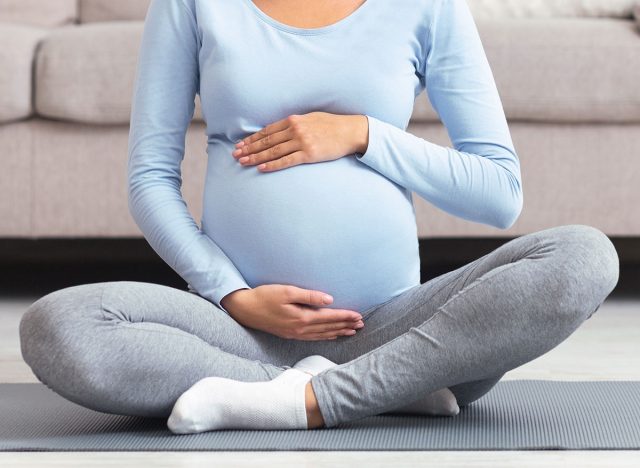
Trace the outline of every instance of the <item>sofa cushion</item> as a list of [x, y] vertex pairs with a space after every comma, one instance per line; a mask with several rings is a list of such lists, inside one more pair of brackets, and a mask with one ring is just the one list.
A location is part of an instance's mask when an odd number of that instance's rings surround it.
[[77, 19], [77, 0], [0, 0], [0, 22], [20, 23], [46, 27], [54, 27], [74, 23]]
[[47, 33], [48, 29], [18, 24], [0, 23], [0, 69], [0, 123], [29, 117], [33, 113], [32, 92], [32, 69], [35, 51], [38, 44]]
[[[640, 121], [640, 39], [634, 21], [609, 18], [559, 18], [537, 21], [519, 18], [476, 21], [508, 118], [515, 120], [586, 122], [635, 122]], [[144, 25], [142, 21], [115, 21], [60, 28], [47, 36], [38, 55], [36, 71], [36, 112], [54, 118], [97, 123], [128, 123], [137, 55]], [[437, 120], [437, 116], [425, 98], [418, 98], [413, 117], [418, 120]], [[197, 98], [195, 119], [202, 119], [200, 104]]]
[[[144, 23], [128, 21], [94, 23], [59, 29], [48, 35], [43, 42], [36, 61], [36, 83], [37, 89], [35, 107], [37, 113], [43, 116], [59, 119], [101, 124], [124, 124], [129, 122], [138, 51], [140, 45]], [[201, 119], [199, 108], [195, 118]]]
[[[640, 38], [634, 21], [610, 18], [556, 18], [539, 21], [521, 18], [481, 20], [476, 22], [507, 116], [511, 119], [566, 122], [640, 122]], [[436, 114], [426, 100], [419, 99], [413, 117], [419, 120], [436, 120]]]
[[127, 20], [144, 20], [150, 1], [151, 0], [79, 0], [79, 21], [82, 23]]
[[467, 0], [470, 8], [475, 17], [497, 18], [502, 17], [520, 17], [537, 18], [560, 17], [607, 17], [630, 18], [633, 10], [639, 0], [538, 0], [534, 1], [526, 0]]

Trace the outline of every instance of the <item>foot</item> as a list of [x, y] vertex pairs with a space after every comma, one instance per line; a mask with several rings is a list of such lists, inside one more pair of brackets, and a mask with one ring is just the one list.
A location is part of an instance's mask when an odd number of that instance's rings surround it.
[[[387, 413], [430, 415], [453, 416], [457, 415], [460, 411], [454, 394], [446, 387], [445, 387], [423, 397], [406, 405]], [[301, 370], [313, 376], [338, 364], [320, 355], [311, 355], [295, 363], [293, 368]]]
[[410, 414], [414, 414], [440, 416], [456, 416], [460, 411], [455, 395], [451, 392], [449, 388], [445, 387], [429, 394], [419, 399], [399, 408], [389, 411], [389, 413]]
[[178, 398], [168, 419], [167, 426], [175, 434], [197, 433], [207, 431], [225, 429], [260, 429], [267, 430], [290, 429], [307, 429], [307, 418], [305, 402], [305, 388], [312, 375], [292, 368], [286, 370], [271, 381], [249, 382], [240, 381], [219, 377], [208, 377], [198, 381]]

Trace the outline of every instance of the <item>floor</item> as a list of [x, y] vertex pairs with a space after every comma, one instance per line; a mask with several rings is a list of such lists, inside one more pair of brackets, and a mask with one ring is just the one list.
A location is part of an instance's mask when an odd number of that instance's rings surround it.
[[[441, 467], [501, 467], [505, 466], [538, 467], [562, 464], [564, 468], [606, 466], [638, 466], [639, 451], [573, 451], [551, 450], [547, 451], [483, 451], [437, 452], [433, 451], [411, 452], [138, 452], [74, 452], [0, 452], [0, 466], [14, 467], [85, 466], [119, 466], [140, 465], [158, 467], [170, 466], [189, 467], [213, 462], [218, 466], [253, 466], [257, 464], [271, 466], [334, 467], [364, 463], [369, 467], [387, 465], [402, 466], [433, 465]], [[622, 294], [612, 293], [597, 313], [563, 343], [543, 356], [507, 373], [503, 379], [608, 380], [640, 380], [640, 287]], [[19, 354], [18, 325], [21, 315], [35, 297], [0, 298], [0, 381], [5, 382], [38, 382]]]

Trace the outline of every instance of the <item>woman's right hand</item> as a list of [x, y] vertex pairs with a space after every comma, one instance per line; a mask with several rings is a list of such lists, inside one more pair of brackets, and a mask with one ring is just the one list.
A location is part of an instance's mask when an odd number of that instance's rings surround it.
[[268, 284], [249, 289], [236, 290], [223, 298], [223, 306], [235, 320], [244, 326], [264, 331], [283, 338], [312, 341], [335, 339], [339, 336], [349, 336], [355, 334], [357, 329], [364, 326], [361, 315], [353, 310], [322, 307], [333, 302], [332, 297], [326, 303], [323, 299], [325, 292], [309, 290], [290, 285], [276, 284]]

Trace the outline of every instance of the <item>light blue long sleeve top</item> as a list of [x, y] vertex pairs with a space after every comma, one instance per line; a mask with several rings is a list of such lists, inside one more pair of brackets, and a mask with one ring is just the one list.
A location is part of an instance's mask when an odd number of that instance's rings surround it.
[[[368, 0], [342, 20], [320, 28], [300, 28], [277, 21], [250, 0], [152, 0], [147, 14], [137, 64], [129, 136], [128, 192], [130, 213], [153, 249], [200, 295], [223, 309], [220, 300], [235, 290], [267, 284], [289, 284], [332, 294], [334, 301], [329, 307], [364, 311], [420, 284], [420, 263], [416, 222], [411, 191], [442, 210], [463, 219], [505, 229], [516, 221], [523, 204], [520, 169], [497, 88], [473, 18], [465, 0]], [[365, 115], [368, 120], [368, 145], [365, 152], [349, 154], [334, 161], [305, 164], [273, 172], [260, 172], [256, 166], [241, 166], [231, 154], [237, 141], [288, 115], [317, 111]], [[186, 132], [193, 118], [196, 95], [200, 96], [207, 137], [207, 168], [200, 227], [193, 219], [181, 194], [181, 162], [184, 156]], [[446, 129], [454, 147], [440, 146], [406, 131], [417, 95], [424, 90]]]

